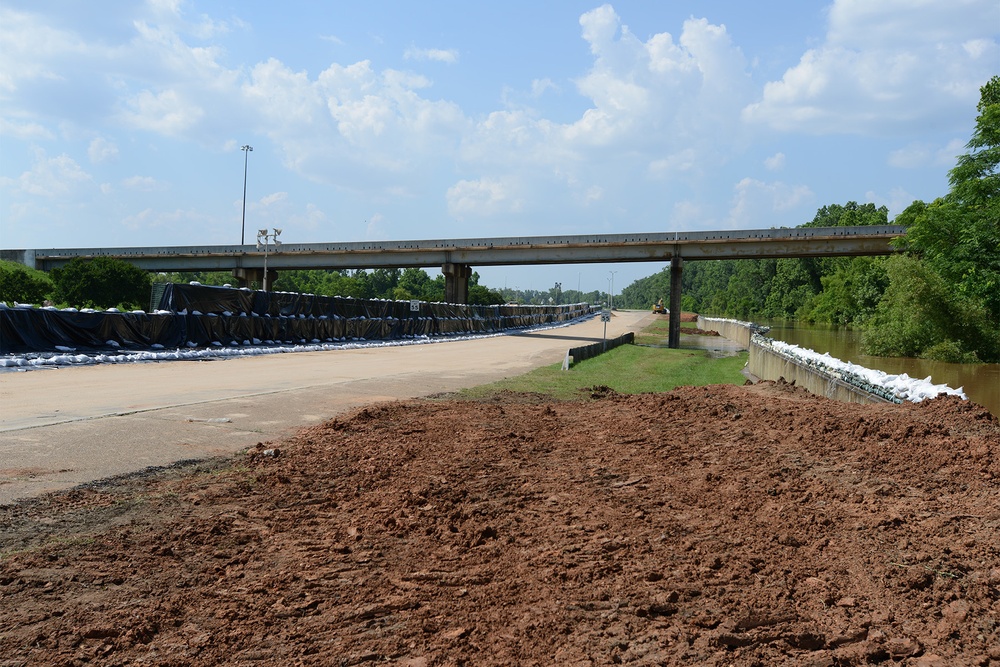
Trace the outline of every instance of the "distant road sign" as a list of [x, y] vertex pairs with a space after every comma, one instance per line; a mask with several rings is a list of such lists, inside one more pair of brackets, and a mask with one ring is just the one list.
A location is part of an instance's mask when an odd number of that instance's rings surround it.
[[611, 315], [609, 311], [602, 311], [601, 316], [601, 321], [604, 322], [609, 322], [611, 318]]

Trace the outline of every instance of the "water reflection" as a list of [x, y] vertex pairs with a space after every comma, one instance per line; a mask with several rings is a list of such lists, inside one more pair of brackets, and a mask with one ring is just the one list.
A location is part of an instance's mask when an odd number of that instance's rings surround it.
[[779, 321], [760, 322], [771, 327], [769, 337], [822, 353], [827, 353], [839, 359], [892, 374], [907, 373], [910, 377], [923, 378], [930, 376], [932, 382], [956, 388], [962, 387], [969, 399], [986, 407], [992, 414], [1000, 416], [1000, 364], [957, 364], [910, 358], [880, 357], [862, 355], [860, 351], [860, 332], [843, 328]]

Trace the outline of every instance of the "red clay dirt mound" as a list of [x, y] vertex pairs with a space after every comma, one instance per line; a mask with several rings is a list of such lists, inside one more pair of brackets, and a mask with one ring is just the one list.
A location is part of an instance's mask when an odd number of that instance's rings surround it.
[[426, 400], [382, 405], [306, 430], [291, 440], [261, 445], [227, 465], [200, 465], [181, 473], [120, 480], [0, 510], [0, 664], [75, 665], [719, 665], [1000, 665], [1000, 425], [984, 409], [949, 398], [900, 406], [839, 404], [779, 383], [755, 386], [684, 388], [666, 394], [625, 396], [597, 387], [580, 402], [556, 402], [534, 395], [504, 395], [485, 401]]

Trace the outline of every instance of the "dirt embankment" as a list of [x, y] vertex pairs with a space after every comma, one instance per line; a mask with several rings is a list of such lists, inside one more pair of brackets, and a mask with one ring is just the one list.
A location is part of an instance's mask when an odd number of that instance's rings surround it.
[[0, 664], [195, 665], [605, 665], [1000, 665], [1000, 425], [984, 409], [951, 398], [901, 406], [837, 404], [785, 385], [759, 386], [684, 388], [666, 394], [625, 397], [598, 389], [584, 402], [553, 402], [535, 396], [507, 395], [486, 402], [416, 401], [370, 408], [252, 450], [231, 466], [203, 466], [188, 474], [124, 480], [0, 509]]

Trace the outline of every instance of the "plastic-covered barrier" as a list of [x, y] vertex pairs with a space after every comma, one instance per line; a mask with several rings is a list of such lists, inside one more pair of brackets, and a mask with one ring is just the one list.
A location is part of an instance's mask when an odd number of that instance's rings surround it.
[[39, 309], [31, 307], [0, 307], [0, 355], [55, 351], [65, 347], [81, 351], [142, 350], [157, 346], [166, 348], [324, 342], [361, 339], [378, 340], [493, 332], [572, 320], [592, 311], [588, 304], [553, 306], [487, 306], [418, 302], [414, 311], [409, 301], [368, 300], [287, 293], [271, 293], [196, 285], [167, 284], [163, 291], [157, 309], [153, 314]]

